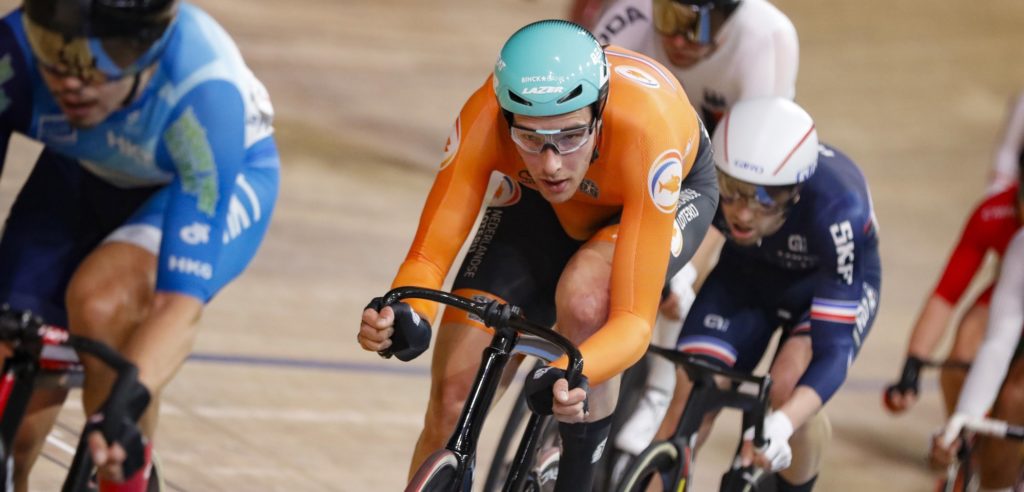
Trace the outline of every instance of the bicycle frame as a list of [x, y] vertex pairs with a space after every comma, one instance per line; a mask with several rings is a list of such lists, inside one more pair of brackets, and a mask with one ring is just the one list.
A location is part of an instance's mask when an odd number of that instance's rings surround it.
[[[478, 316], [485, 325], [495, 330], [490, 345], [484, 349], [480, 366], [454, 431], [445, 448], [453, 453], [458, 463], [455, 490], [465, 490], [472, 481], [472, 475], [479, 435], [501, 380], [503, 372], [512, 354], [516, 352], [554, 357], [543, 345], [520, 334], [526, 334], [554, 345], [570, 357], [565, 376], [571, 387], [578, 386], [583, 364], [581, 354], [571, 342], [553, 330], [531, 323], [523, 317], [519, 308], [494, 301], [475, 301], [442, 291], [415, 287], [398, 287], [383, 296], [383, 305], [387, 306], [406, 298], [419, 298], [440, 302]], [[516, 491], [521, 489], [526, 479], [529, 462], [535, 451], [538, 432], [543, 422], [544, 416], [532, 414], [514, 459], [512, 469], [506, 480], [503, 491]]]
[[[763, 423], [770, 402], [768, 398], [772, 380], [767, 375], [759, 377], [720, 367], [700, 357], [651, 345], [648, 351], [669, 359], [686, 372], [693, 386], [674, 434], [669, 440], [679, 453], [677, 468], [671, 471], [675, 481], [674, 490], [687, 490], [693, 474], [694, 453], [701, 425], [706, 414], [725, 408], [734, 408], [743, 411], [742, 429], [754, 428], [753, 444], [757, 447], [764, 446]], [[756, 385], [758, 389], [756, 395], [739, 392], [738, 385], [744, 383]], [[728, 389], [721, 389], [715, 380], [716, 376], [727, 378], [731, 383]], [[732, 472], [739, 468], [738, 460], [733, 460]]]

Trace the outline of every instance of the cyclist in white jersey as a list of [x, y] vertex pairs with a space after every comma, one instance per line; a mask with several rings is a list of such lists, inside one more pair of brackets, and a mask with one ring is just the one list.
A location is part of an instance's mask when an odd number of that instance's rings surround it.
[[635, 0], [620, 0], [607, 8], [593, 31], [599, 40], [644, 53], [665, 65], [682, 83], [692, 104], [700, 113], [710, 133], [724, 112], [739, 100], [756, 97], [777, 96], [794, 99], [799, 57], [797, 32], [790, 20], [773, 5], [765, 0]]
[[[738, 101], [749, 98], [775, 96], [793, 99], [799, 59], [797, 34], [791, 21], [767, 0], [621, 0], [608, 5], [593, 30], [599, 40], [641, 52], [664, 64], [684, 86], [691, 103], [698, 111], [709, 131], [713, 131], [721, 116]], [[634, 414], [617, 435], [615, 442], [617, 451], [622, 453], [616, 465], [616, 474], [629, 460], [629, 455], [636, 455], [649, 444], [667, 408], [675, 383], [675, 368], [669, 361], [653, 357], [646, 390]], [[672, 347], [683, 324], [677, 321], [685, 315], [722, 242], [722, 236], [712, 229], [692, 260], [670, 283], [672, 295], [663, 303], [652, 344]], [[803, 373], [801, 368], [793, 374]]]
[[[954, 415], [950, 419], [946, 431], [934, 437], [931, 456], [934, 466], [946, 466], [952, 460], [959, 443], [955, 440], [952, 444], [945, 442], [944, 436], [956, 435], [959, 429], [948, 428], [965, 418], [983, 418], [991, 408], [993, 418], [1015, 424], [1024, 424], [1024, 351], [1021, 345], [1021, 332], [1024, 325], [1024, 228], [1013, 237], [1004, 257], [999, 279], [993, 296], [985, 338], [973, 363], [960, 395]], [[1016, 442], [980, 437], [977, 446], [981, 482], [979, 492], [1010, 492], [1021, 469], [1020, 444]]]

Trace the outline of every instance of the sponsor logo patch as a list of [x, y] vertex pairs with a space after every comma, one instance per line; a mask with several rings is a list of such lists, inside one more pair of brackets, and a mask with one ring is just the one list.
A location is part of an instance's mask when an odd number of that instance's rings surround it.
[[847, 285], [852, 285], [853, 281], [853, 275], [855, 254], [854, 249], [854, 236], [852, 226], [848, 220], [840, 223], [832, 224], [829, 229], [836, 248], [837, 262], [837, 274], [844, 280]]
[[164, 141], [173, 161], [178, 169], [185, 193], [196, 197], [198, 210], [211, 218], [215, 215], [219, 197], [217, 169], [212, 148], [208, 142], [206, 129], [200, 123], [191, 105], [181, 115], [163, 134]]
[[704, 323], [705, 327], [716, 331], [727, 332], [730, 324], [728, 319], [716, 314], [709, 314], [705, 316]]
[[684, 240], [683, 239], [682, 229], [677, 221], [673, 221], [673, 233], [671, 241], [671, 253], [674, 257], [678, 257], [682, 253]]
[[648, 179], [648, 188], [649, 194], [656, 207], [664, 213], [674, 213], [677, 207], [683, 176], [683, 170], [682, 157], [678, 150], [671, 149], [664, 152], [656, 159], [650, 169]]
[[593, 198], [597, 199], [600, 193], [599, 188], [595, 182], [589, 179], [583, 179], [578, 187], [579, 191]]
[[168, 259], [169, 262], [168, 267], [170, 271], [178, 272], [195, 276], [207, 280], [211, 279], [213, 274], [213, 267], [208, 263], [190, 258], [171, 255]]
[[535, 95], [552, 94], [559, 94], [563, 92], [565, 88], [558, 86], [537, 86], [535, 87], [530, 87], [523, 90], [521, 94], [531, 94]]
[[503, 175], [498, 187], [489, 205], [491, 207], [505, 207], [513, 205], [520, 201], [522, 193], [519, 183], [507, 176]]
[[180, 230], [180, 237], [186, 244], [193, 245], [205, 244], [209, 242], [210, 225], [198, 222], [193, 222], [192, 224], [184, 227]]

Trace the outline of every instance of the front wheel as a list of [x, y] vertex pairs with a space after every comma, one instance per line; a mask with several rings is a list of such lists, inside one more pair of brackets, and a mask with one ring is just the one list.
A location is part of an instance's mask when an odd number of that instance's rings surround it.
[[[645, 491], [653, 478], [657, 476], [661, 479], [662, 489], [667, 492], [673, 490], [675, 479], [674, 472], [679, 462], [679, 452], [673, 443], [665, 441], [653, 443], [636, 457], [628, 467], [621, 480], [615, 488], [616, 492], [636, 492]], [[689, 491], [685, 480], [676, 491], [681, 492]]]
[[457, 486], [460, 479], [458, 461], [454, 453], [448, 450], [441, 450], [434, 453], [422, 464], [405, 489], [405, 492], [459, 492]]

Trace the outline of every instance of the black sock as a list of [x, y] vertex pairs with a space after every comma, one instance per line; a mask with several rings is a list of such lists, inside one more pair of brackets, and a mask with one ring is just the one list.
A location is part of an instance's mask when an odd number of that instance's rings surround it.
[[793, 485], [786, 480], [780, 475], [776, 474], [776, 492], [808, 492], [812, 491], [815, 482], [818, 476], [816, 475], [806, 482], [799, 485]]
[[611, 416], [595, 422], [574, 424], [559, 423], [559, 431], [562, 441], [561, 455], [559, 459], [558, 479], [555, 492], [590, 492], [593, 488], [595, 467], [603, 454], [605, 449], [612, 421]]

